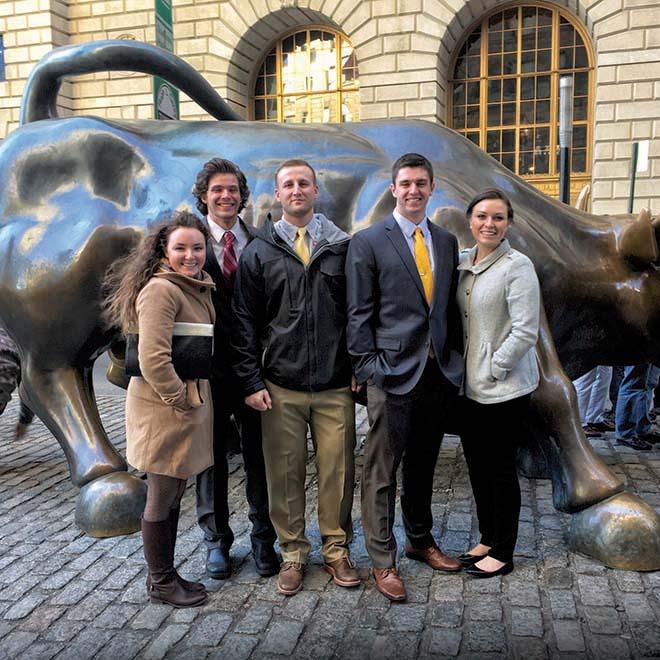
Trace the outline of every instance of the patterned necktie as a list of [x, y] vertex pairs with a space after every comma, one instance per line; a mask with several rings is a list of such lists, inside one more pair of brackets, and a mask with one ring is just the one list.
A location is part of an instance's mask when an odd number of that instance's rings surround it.
[[237, 260], [233, 245], [235, 240], [235, 235], [230, 231], [226, 231], [223, 236], [223, 250], [222, 271], [225, 278], [231, 281], [237, 268]]
[[415, 262], [422, 282], [427, 303], [431, 305], [433, 294], [433, 276], [429, 254], [421, 228], [417, 227], [413, 235], [414, 253]]
[[297, 254], [306, 266], [309, 262], [310, 258], [310, 254], [308, 246], [305, 237], [307, 229], [308, 228], [304, 227], [298, 229], [294, 243], [294, 249]]

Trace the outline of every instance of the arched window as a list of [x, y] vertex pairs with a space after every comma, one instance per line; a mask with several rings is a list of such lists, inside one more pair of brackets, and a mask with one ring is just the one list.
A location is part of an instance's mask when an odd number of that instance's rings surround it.
[[313, 28], [298, 31], [280, 40], [265, 58], [256, 78], [254, 90], [253, 119], [272, 122], [325, 123], [331, 122], [354, 121], [359, 119], [358, 69], [354, 50], [348, 40], [340, 34], [327, 29]]
[[450, 82], [450, 123], [453, 128], [484, 149], [508, 168], [529, 180], [546, 193], [558, 196], [558, 171], [559, 77], [569, 75], [574, 78], [574, 118], [572, 164], [572, 188], [574, 192], [590, 180], [591, 160], [591, 91], [593, 87], [593, 57], [585, 36], [571, 19], [557, 8], [541, 4], [508, 7], [485, 17], [477, 28], [471, 32], [456, 54]]

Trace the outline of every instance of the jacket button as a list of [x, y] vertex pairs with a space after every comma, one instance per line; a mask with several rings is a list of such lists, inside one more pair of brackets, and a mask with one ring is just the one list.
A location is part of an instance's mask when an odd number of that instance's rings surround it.
[[469, 296], [470, 294], [470, 290], [468, 289], [466, 289], [465, 294]]
[[468, 313], [466, 312], [464, 312], [464, 315], [466, 319], [468, 317]]

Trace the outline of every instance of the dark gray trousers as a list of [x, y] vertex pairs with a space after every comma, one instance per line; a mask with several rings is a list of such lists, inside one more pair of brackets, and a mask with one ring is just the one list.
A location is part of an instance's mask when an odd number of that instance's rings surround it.
[[431, 503], [434, 473], [438, 455], [447, 420], [447, 410], [455, 398], [454, 390], [444, 378], [434, 360], [429, 359], [424, 373], [411, 392], [404, 395], [389, 394], [374, 385], [367, 385], [368, 413], [370, 428], [365, 445], [361, 494], [362, 521], [367, 551], [375, 568], [385, 568], [396, 566], [397, 545], [393, 530], [397, 484], [397, 469], [402, 464], [401, 506], [407, 538], [414, 548], [423, 549], [436, 544], [432, 534], [433, 521]]

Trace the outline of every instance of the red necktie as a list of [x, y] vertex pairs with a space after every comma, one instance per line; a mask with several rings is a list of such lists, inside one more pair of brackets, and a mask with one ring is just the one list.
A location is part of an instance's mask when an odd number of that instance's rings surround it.
[[233, 245], [235, 240], [235, 236], [231, 231], [227, 231], [223, 236], [223, 252], [222, 271], [224, 275], [228, 280], [232, 280], [237, 267], [237, 260]]

